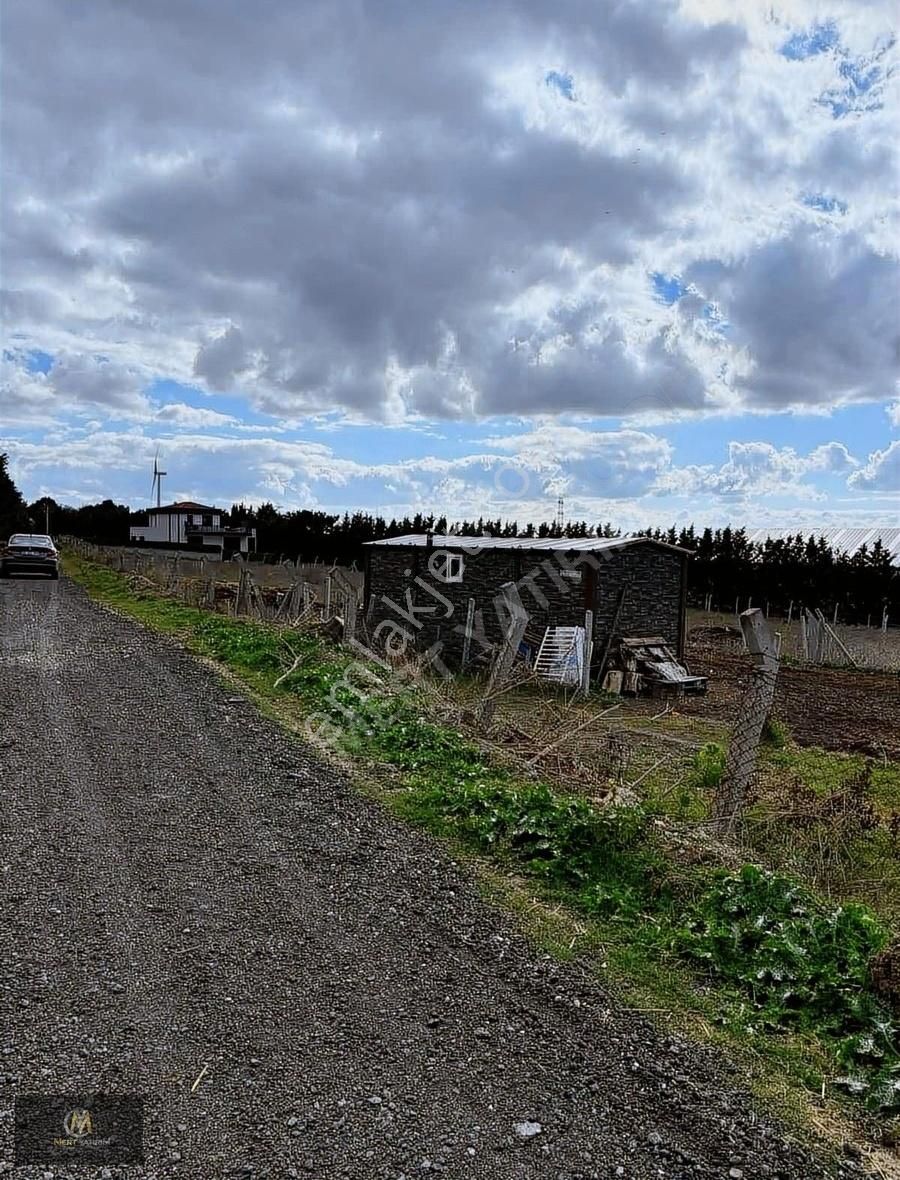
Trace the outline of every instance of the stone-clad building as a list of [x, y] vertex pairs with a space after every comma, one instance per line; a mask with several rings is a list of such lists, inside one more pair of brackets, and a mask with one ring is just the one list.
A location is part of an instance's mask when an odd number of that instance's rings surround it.
[[501, 641], [507, 615], [501, 588], [512, 582], [535, 630], [549, 626], [583, 626], [587, 609], [593, 611], [594, 668], [599, 664], [610, 638], [660, 635], [683, 657], [688, 550], [645, 537], [559, 539], [467, 537], [450, 535], [412, 534], [366, 544], [364, 618], [375, 651], [433, 651], [449, 669], [460, 663], [470, 600], [474, 600], [471, 654]]

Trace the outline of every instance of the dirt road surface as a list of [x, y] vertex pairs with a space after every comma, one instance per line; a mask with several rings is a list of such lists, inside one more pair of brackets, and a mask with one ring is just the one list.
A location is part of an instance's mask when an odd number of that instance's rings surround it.
[[612, 1012], [609, 999], [578, 968], [557, 966], [524, 943], [512, 921], [490, 909], [444, 851], [381, 811], [176, 646], [90, 603], [78, 586], [22, 579], [0, 583], [0, 862], [4, 915], [0, 933], [0, 1172], [12, 1170], [12, 1107], [15, 1094], [74, 1092], [140, 1093], [146, 1099], [145, 1164], [88, 1172], [34, 1165], [15, 1170], [21, 1179], [67, 1176], [392, 1178], [453, 1177], [533, 1180], [813, 1177], [859, 1174], [852, 1164], [829, 1173], [754, 1111], [716, 1056], [656, 1034], [638, 1015]]

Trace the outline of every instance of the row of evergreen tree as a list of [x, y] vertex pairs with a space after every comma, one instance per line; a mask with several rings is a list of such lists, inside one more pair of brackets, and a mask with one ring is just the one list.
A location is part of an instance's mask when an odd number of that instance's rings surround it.
[[831, 617], [835, 607], [842, 622], [880, 624], [885, 610], [896, 625], [900, 620], [900, 572], [880, 539], [850, 555], [834, 549], [823, 537], [793, 535], [751, 543], [744, 529], [697, 530], [691, 525], [678, 531], [645, 530], [643, 534], [689, 549], [694, 554], [689, 569], [690, 603], [725, 611], [745, 608], [749, 604], [768, 608], [773, 614], [786, 614], [792, 606], [795, 617], [802, 606], [820, 609]]
[[[644, 531], [644, 535], [689, 549], [694, 555], [688, 572], [691, 604], [730, 612], [751, 602], [775, 614], [786, 613], [792, 602], [796, 613], [802, 605], [823, 610], [830, 617], [836, 606], [841, 621], [879, 623], [885, 610], [894, 623], [900, 622], [900, 573], [880, 541], [849, 556], [832, 548], [823, 538], [800, 535], [752, 544], [744, 529], [696, 529], [692, 526]], [[308, 510], [282, 512], [269, 502], [256, 508], [234, 503], [228, 515], [229, 523], [257, 528], [257, 557], [277, 560], [284, 558], [361, 564], [364, 543], [409, 533], [448, 532], [447, 518], [420, 514], [387, 520], [364, 512], [337, 514]], [[47, 523], [53, 535], [73, 535], [102, 544], [124, 544], [131, 524], [146, 523], [146, 512], [135, 512], [110, 500], [74, 508], [44, 498], [27, 505], [8, 474], [6, 456], [0, 453], [0, 539], [21, 528], [43, 531]], [[481, 518], [451, 525], [454, 533], [466, 536], [557, 538], [614, 537], [620, 533], [610, 522], [527, 523]]]

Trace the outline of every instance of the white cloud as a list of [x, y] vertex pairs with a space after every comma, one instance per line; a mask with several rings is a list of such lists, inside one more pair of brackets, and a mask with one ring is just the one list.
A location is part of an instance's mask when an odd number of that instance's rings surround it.
[[243, 425], [239, 418], [202, 407], [196, 407], [183, 403], [166, 403], [158, 408], [153, 415], [153, 421], [171, 427], [194, 429], [204, 427], [212, 428], [239, 427]]
[[852, 469], [849, 483], [852, 493], [895, 491], [897, 454], [875, 454], [866, 468], [859, 468], [843, 444], [830, 442], [803, 454], [763, 442], [732, 442], [722, 465], [677, 465], [669, 441], [646, 431], [597, 431], [545, 423], [533, 429], [486, 439], [481, 450], [451, 458], [428, 455], [388, 463], [345, 458], [324, 444], [269, 435], [245, 436], [184, 430], [165, 437], [134, 431], [70, 431], [66, 436], [38, 443], [13, 440], [3, 446], [11, 452], [14, 478], [29, 489], [47, 486], [47, 472], [56, 471], [59, 484], [91, 483], [93, 500], [108, 495], [140, 507], [149, 498], [149, 475], [158, 445], [168, 473], [166, 496], [230, 503], [239, 497], [256, 503], [270, 499], [283, 508], [320, 508], [337, 512], [365, 506], [389, 516], [412, 511], [436, 512], [450, 518], [496, 516], [524, 521], [554, 518], [558, 496], [563, 496], [569, 518], [613, 521], [627, 528], [667, 522], [671, 519], [723, 523], [740, 512], [776, 525], [792, 501], [797, 519], [824, 520], [823, 482]]
[[17, 350], [4, 357], [0, 407], [10, 420], [33, 426], [57, 418], [68, 412], [102, 411], [111, 418], [143, 418], [150, 413], [151, 404], [142, 390], [149, 378], [137, 368], [99, 355], [59, 352], [53, 359], [52, 367], [48, 373], [30, 370], [24, 352]]
[[894, 440], [883, 450], [876, 451], [870, 456], [866, 465], [851, 475], [848, 480], [848, 486], [856, 490], [875, 492], [900, 493], [900, 440]]
[[[225, 4], [211, 22], [204, 6], [91, 5], [73, 25], [63, 0], [33, 0], [8, 14], [5, 33], [5, 323], [29, 346], [70, 358], [53, 378], [67, 404], [101, 405], [118, 414], [141, 414], [142, 374], [246, 392], [256, 407], [289, 420], [332, 411], [384, 421], [570, 412], [656, 417], [786, 405], [818, 406], [891, 396], [896, 372], [895, 332], [881, 300], [896, 284], [896, 196], [879, 183], [896, 158], [888, 53], [877, 57], [879, 108], [837, 119], [821, 98], [847, 84], [840, 64], [872, 59], [892, 21], [885, 5], [832, 4], [841, 49], [792, 62], [777, 52], [790, 35], [823, 19], [816, 4], [781, 0], [774, 7], [656, 0], [617, 5], [576, 3], [561, 17], [528, 0], [471, 11], [445, 0], [399, 9], [263, 0], [262, 10]], [[693, 277], [701, 298], [665, 308], [651, 296], [650, 271]], [[801, 202], [807, 194], [831, 193], [848, 211], [834, 218]], [[573, 78], [572, 99], [546, 84], [551, 71]], [[712, 322], [706, 301], [716, 301], [728, 327]]]
[[858, 467], [858, 462], [849, 451], [845, 444], [838, 442], [830, 442], [816, 447], [807, 458], [807, 471], [820, 471], [833, 474], [843, 474], [851, 471]]
[[820, 445], [804, 457], [791, 447], [777, 447], [769, 442], [729, 442], [727, 462], [719, 467], [692, 465], [667, 471], [659, 484], [659, 492], [686, 495], [711, 494], [726, 500], [745, 500], [770, 497], [796, 496], [804, 500], [823, 500], [826, 494], [811, 481], [812, 476], [842, 474], [855, 468], [858, 464], [844, 444], [836, 442]]
[[8, 430], [18, 427], [38, 428], [51, 426], [55, 422], [57, 401], [55, 392], [43, 373], [29, 371], [11, 355], [4, 355], [0, 363], [0, 420]]

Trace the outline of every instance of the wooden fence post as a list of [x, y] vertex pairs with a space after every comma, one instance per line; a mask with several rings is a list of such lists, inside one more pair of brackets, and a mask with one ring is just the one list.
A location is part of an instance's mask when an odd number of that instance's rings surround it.
[[589, 610], [585, 612], [584, 628], [585, 632], [581, 686], [582, 693], [586, 698], [589, 694], [591, 679], [591, 665], [593, 653], [593, 611]]
[[508, 612], [508, 621], [504, 631], [504, 638], [493, 668], [485, 696], [482, 701], [479, 715], [482, 726], [490, 726], [496, 707], [495, 692], [505, 681], [510, 671], [526, 628], [529, 617], [525, 611], [515, 583], [510, 582], [501, 586], [501, 595]]
[[242, 565], [239, 571], [239, 577], [234, 612], [235, 616], [239, 616], [245, 611], [248, 600], [249, 593], [247, 583], [249, 575]]
[[751, 679], [742, 699], [738, 717], [733, 728], [723, 777], [713, 801], [713, 829], [720, 838], [729, 838], [742, 817], [747, 794], [756, 766], [758, 749], [765, 723], [773, 705], [779, 662], [775, 638], [758, 608], [743, 613], [740, 618], [743, 635], [755, 662]]
[[464, 671], [469, 661], [472, 634], [474, 624], [475, 598], [471, 597], [467, 600], [467, 608], [463, 646], [461, 664], [461, 670]]
[[859, 666], [855, 659], [833, 629], [829, 626], [819, 611], [819, 625], [832, 640], [834, 644], [842, 653], [851, 665], [855, 667]]
[[346, 609], [344, 621], [344, 642], [349, 643], [353, 641], [355, 635], [359, 605], [358, 597], [355, 592], [348, 592], [347, 596]]

